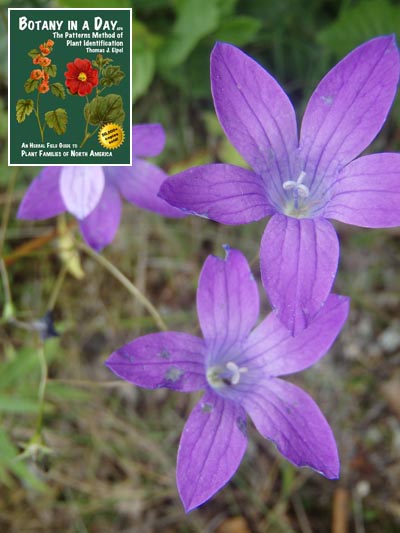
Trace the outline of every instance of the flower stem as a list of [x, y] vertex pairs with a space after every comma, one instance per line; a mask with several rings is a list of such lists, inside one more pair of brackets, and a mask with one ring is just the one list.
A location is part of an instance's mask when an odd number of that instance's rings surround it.
[[42, 142], [44, 142], [44, 131], [41, 124], [40, 117], [39, 112], [40, 114], [39, 107], [39, 100], [40, 94], [38, 90], [37, 98], [35, 114], [36, 116], [40, 132]]
[[44, 352], [44, 345], [43, 341], [41, 341], [38, 348], [38, 358], [40, 366], [41, 375], [38, 394], [39, 406], [38, 418], [37, 419], [35, 433], [31, 441], [37, 441], [41, 442], [42, 429], [43, 425], [44, 405], [45, 393], [47, 381], [48, 372], [47, 363]]
[[58, 297], [62, 287], [68, 268], [68, 263], [67, 263], [65, 264], [64, 264], [57, 277], [47, 305], [47, 311], [53, 311], [54, 308]]
[[81, 242], [77, 242], [77, 246], [101, 265], [113, 275], [128, 291], [131, 295], [138, 299], [138, 300], [154, 319], [158, 327], [162, 331], [167, 331], [168, 329], [162, 318], [156, 309], [151, 303], [127, 277], [121, 272], [109, 261], [103, 256], [94, 251], [92, 248]]
[[87, 123], [85, 131], [85, 135], [80, 145], [80, 148], [82, 148], [86, 142], [88, 140], [96, 133], [99, 127], [98, 125], [95, 130], [90, 133], [87, 132], [88, 123]]

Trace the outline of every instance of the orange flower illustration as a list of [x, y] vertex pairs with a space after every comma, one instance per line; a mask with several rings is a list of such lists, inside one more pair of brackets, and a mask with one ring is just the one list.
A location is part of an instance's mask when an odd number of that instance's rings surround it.
[[51, 59], [50, 59], [46, 57], [39, 57], [38, 60], [38, 64], [42, 66], [43, 67], [49, 66], [51, 63]]
[[46, 56], [51, 53], [51, 48], [47, 47], [45, 42], [45, 44], [41, 44], [39, 47], [40, 50], [43, 55]]
[[42, 94], [43, 94], [47, 93], [50, 89], [49, 85], [47, 81], [43, 81], [38, 87], [38, 91]]
[[31, 71], [30, 78], [36, 80], [38, 80], [44, 77], [45, 72], [43, 70], [39, 69], [35, 69]]

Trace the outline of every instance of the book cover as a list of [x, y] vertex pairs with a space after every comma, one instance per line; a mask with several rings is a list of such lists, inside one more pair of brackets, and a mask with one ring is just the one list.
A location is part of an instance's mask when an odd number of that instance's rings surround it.
[[131, 8], [109, 9], [45, 9], [9, 8], [9, 165], [131, 165], [131, 83], [131, 22], [132, 12]]

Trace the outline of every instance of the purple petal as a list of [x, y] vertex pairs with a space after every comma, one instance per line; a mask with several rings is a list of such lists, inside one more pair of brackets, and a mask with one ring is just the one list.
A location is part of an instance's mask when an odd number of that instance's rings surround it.
[[19, 207], [17, 217], [21, 219], [26, 219], [30, 220], [50, 218], [64, 212], [66, 208], [61, 196], [59, 185], [60, 171], [62, 167], [45, 167], [38, 176], [33, 180], [25, 194], [23, 199]]
[[322, 308], [308, 327], [293, 337], [280, 321], [274, 313], [270, 313], [266, 318], [250, 335], [244, 346], [243, 351], [237, 362], [240, 367], [247, 367], [251, 370], [261, 372], [266, 376], [278, 376], [298, 372], [312, 365], [327, 353], [342, 328], [347, 318], [349, 307], [349, 301], [347, 297], [331, 294]]
[[134, 157], [151, 157], [156, 156], [163, 150], [165, 143], [165, 133], [163, 127], [159, 124], [145, 124], [141, 125], [132, 126], [132, 153]]
[[290, 155], [297, 147], [297, 130], [295, 112], [287, 96], [275, 79], [271, 76], [256, 62], [237, 48], [226, 43], [216, 43], [211, 56], [211, 80], [214, 103], [219, 120], [227, 136], [231, 142], [256, 172], [264, 176], [271, 174], [286, 179], [290, 174]]
[[211, 255], [206, 260], [200, 275], [197, 296], [197, 307], [200, 324], [205, 340], [209, 348], [210, 363], [236, 349], [237, 343], [245, 339], [256, 322], [259, 312], [259, 299], [258, 288], [246, 259], [240, 251], [228, 248], [226, 252], [226, 258], [222, 259]]
[[237, 386], [242, 399], [242, 404], [252, 419], [257, 429], [264, 437], [273, 441], [282, 455], [297, 466], [309, 466], [330, 479], [338, 478], [340, 468], [337, 448], [331, 428], [316, 404], [310, 396], [298, 387], [288, 382], [275, 378], [262, 378], [258, 384], [247, 385], [241, 384]]
[[224, 399], [208, 389], [203, 397], [195, 407], [185, 425], [179, 447], [177, 463], [177, 481], [178, 489], [186, 511], [186, 513], [208, 500], [229, 481], [239, 466], [247, 446], [246, 425], [246, 414], [240, 406], [229, 400]]
[[335, 66], [322, 80], [311, 97], [302, 122], [300, 147], [305, 161], [303, 170], [310, 176], [317, 180], [334, 173], [362, 152], [371, 142], [379, 132], [386, 118], [395, 95], [399, 76], [399, 55], [394, 36], [386, 36], [373, 39], [358, 47]]
[[111, 175], [114, 182], [119, 189], [122, 195], [130, 202], [140, 207], [167, 217], [176, 218], [181, 218], [187, 215], [172, 206], [158, 196], [160, 187], [167, 177], [167, 176], [160, 168], [153, 164], [139, 159], [134, 159], [132, 167], [118, 167], [118, 170], [107, 168], [106, 175]]
[[67, 210], [77, 218], [81, 220], [91, 213], [98, 203], [102, 195], [105, 184], [104, 172], [101, 166], [67, 166], [62, 168], [60, 176], [60, 191]]
[[160, 190], [160, 196], [172, 205], [194, 214], [226, 224], [244, 224], [258, 220], [275, 212], [268, 202], [264, 185], [262, 180], [257, 174], [245, 169], [225, 164], [211, 164], [189, 169], [166, 180]]
[[114, 238], [119, 226], [121, 214], [121, 201], [119, 193], [114, 186], [106, 183], [100, 200], [92, 212], [80, 222], [80, 228], [85, 241], [96, 251], [100, 251], [106, 246], [111, 243]]
[[109, 357], [105, 363], [117, 376], [138, 386], [151, 389], [163, 387], [184, 392], [196, 391], [207, 386], [204, 363], [206, 351], [204, 341], [197, 337], [185, 333], [167, 332], [161, 332], [140, 337], [120, 348]]
[[325, 219], [297, 219], [276, 214], [270, 220], [264, 233], [261, 244], [260, 254], [262, 281], [271, 303], [276, 310], [278, 317], [283, 323], [295, 335], [308, 326], [311, 320], [319, 310], [329, 295], [336, 273], [339, 254], [339, 245], [337, 236], [333, 226]]
[[383, 153], [362, 157], [347, 165], [339, 175], [332, 189], [332, 198], [323, 216], [359, 226], [374, 228], [380, 228], [396, 226], [400, 226], [400, 154], [390, 153]]

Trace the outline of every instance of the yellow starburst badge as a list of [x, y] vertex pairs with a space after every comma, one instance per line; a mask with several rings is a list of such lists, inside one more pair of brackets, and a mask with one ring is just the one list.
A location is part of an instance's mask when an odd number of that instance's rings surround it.
[[103, 126], [100, 130], [98, 134], [98, 138], [100, 143], [104, 148], [111, 149], [115, 149], [121, 146], [124, 140], [125, 134], [123, 129], [120, 125], [113, 123], [108, 123]]

